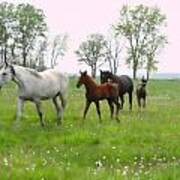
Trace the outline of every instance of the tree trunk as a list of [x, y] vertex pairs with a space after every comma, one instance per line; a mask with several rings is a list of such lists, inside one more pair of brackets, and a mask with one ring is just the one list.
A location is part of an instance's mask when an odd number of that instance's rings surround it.
[[14, 62], [15, 59], [15, 45], [14, 43], [11, 47], [11, 55]]
[[2, 63], [4, 59], [2, 58], [4, 58], [3, 49], [1, 46], [0, 52], [1, 54], [0, 53], [1, 57], [1, 61]]
[[136, 80], [137, 76], [136, 78], [137, 72], [137, 65], [135, 63], [133, 66], [133, 79]]
[[149, 80], [150, 72], [149, 68], [148, 70], [147, 68], [146, 76], [147, 80]]
[[133, 79], [136, 80], [137, 76], [138, 62], [138, 56], [137, 58], [134, 54], [133, 59]]
[[91, 69], [91, 74], [93, 78], [96, 78], [96, 66], [92, 66]]
[[151, 67], [153, 60], [152, 55], [149, 59], [148, 57], [147, 66], [147, 70], [146, 68], [147, 72], [146, 70], [146, 77], [148, 81], [149, 79], [151, 69]]
[[133, 79], [136, 80], [136, 71], [137, 70], [133, 69]]
[[51, 61], [51, 68], [54, 68], [54, 62], [52, 58]]
[[23, 66], [26, 67], [26, 56], [27, 55], [23, 54]]
[[27, 55], [24, 48], [23, 50], [23, 66], [26, 67], [27, 65], [27, 61], [26, 63], [27, 59]]
[[114, 72], [113, 72], [116, 76], [117, 72], [117, 64], [115, 60], [114, 60], [113, 64], [114, 62]]
[[4, 62], [7, 62], [7, 46], [5, 44], [4, 53]]
[[111, 59], [108, 58], [109, 66], [111, 72], [113, 73], [113, 69]]

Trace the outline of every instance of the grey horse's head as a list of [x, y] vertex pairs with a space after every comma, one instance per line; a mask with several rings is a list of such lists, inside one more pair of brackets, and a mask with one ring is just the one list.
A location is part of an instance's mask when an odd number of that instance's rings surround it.
[[7, 63], [3, 63], [0, 67], [0, 88], [1, 90], [2, 86], [11, 80], [12, 80], [15, 74], [15, 72], [13, 66], [9, 64], [6, 62]]

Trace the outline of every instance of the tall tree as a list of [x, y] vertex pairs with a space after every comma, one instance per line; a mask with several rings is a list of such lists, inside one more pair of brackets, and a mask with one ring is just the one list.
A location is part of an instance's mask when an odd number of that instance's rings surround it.
[[105, 61], [106, 45], [107, 43], [103, 35], [101, 34], [91, 34], [91, 35], [87, 37], [87, 40], [81, 43], [78, 50], [75, 52], [79, 58], [78, 60], [79, 62], [83, 62], [89, 66], [90, 66], [91, 70], [92, 77], [95, 78], [96, 76], [96, 72], [98, 67], [100, 67]]
[[12, 35], [14, 30], [15, 22], [14, 24], [15, 19], [14, 14], [14, 5], [10, 3], [4, 2], [0, 4], [0, 46], [1, 60], [6, 60], [8, 55], [9, 41], [13, 38]]
[[115, 35], [114, 33], [110, 33], [110, 35], [107, 39], [106, 50], [106, 61], [108, 62], [110, 70], [113, 74], [116, 74], [117, 73], [120, 62], [121, 54], [125, 44], [125, 42], [122, 37], [120, 39], [120, 37]]
[[[143, 63], [144, 56], [147, 56], [145, 49], [148, 43], [151, 42], [148, 40], [153, 38], [154, 34], [161, 34], [161, 30], [166, 18], [165, 16], [161, 14], [160, 10], [157, 8], [147, 7], [143, 5], [133, 6], [133, 7], [125, 5], [122, 9], [121, 8], [120, 15], [121, 15], [119, 21], [115, 26], [115, 30], [117, 34], [121, 34], [125, 36], [128, 42], [128, 54], [127, 63], [132, 67], [133, 71], [133, 78], [136, 79], [137, 70], [142, 66], [144, 62]], [[153, 41], [152, 44], [154, 43]]]
[[37, 42], [37, 47], [35, 51], [35, 60], [32, 60], [31, 65], [32, 68], [36, 68], [38, 71], [42, 71], [46, 69], [46, 63], [45, 65], [46, 58], [48, 51], [48, 42], [47, 38], [43, 38], [45, 39], [39, 40], [38, 44]]
[[157, 70], [157, 66], [156, 66], [158, 62], [156, 59], [156, 57], [160, 52], [160, 51], [165, 45], [167, 43], [166, 36], [159, 34], [155, 33], [152, 37], [148, 39], [146, 46], [144, 48], [144, 52], [142, 52], [142, 54], [144, 57], [146, 73], [147, 79], [149, 80], [150, 75], [151, 71], [155, 71]]
[[37, 9], [33, 6], [29, 4], [20, 4], [17, 6], [16, 13], [16, 17], [18, 25], [17, 27], [18, 35], [18, 40], [19, 48], [21, 49], [22, 53], [23, 62], [23, 66], [27, 66], [27, 58], [29, 53], [33, 48], [34, 44], [38, 38], [42, 36], [44, 37], [45, 35], [46, 29], [47, 27], [44, 19], [45, 17], [43, 11], [39, 9]]
[[68, 36], [67, 34], [63, 35], [64, 34], [60, 35], [61, 34], [57, 35], [56, 35], [53, 41], [52, 46], [50, 58], [51, 60], [51, 67], [53, 68], [58, 62], [57, 63], [58, 57], [60, 57], [62, 58], [65, 54], [65, 53], [67, 50], [67, 40]]

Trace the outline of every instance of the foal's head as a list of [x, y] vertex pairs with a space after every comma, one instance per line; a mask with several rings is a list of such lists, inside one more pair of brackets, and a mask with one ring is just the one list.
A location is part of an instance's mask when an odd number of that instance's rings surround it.
[[144, 78], [144, 75], [141, 80], [141, 84], [144, 88], [147, 84], [148, 80]]
[[12, 66], [7, 63], [3, 63], [0, 68], [0, 88], [6, 83], [13, 79], [13, 78], [15, 74], [15, 72], [13, 66]]
[[76, 86], [77, 86], [78, 89], [81, 85], [86, 83], [88, 75], [87, 77], [87, 71], [81, 72], [80, 70], [80, 76]]
[[100, 78], [101, 84], [109, 81], [109, 80], [113, 80], [112, 79], [113, 74], [109, 71], [104, 71], [100, 70]]

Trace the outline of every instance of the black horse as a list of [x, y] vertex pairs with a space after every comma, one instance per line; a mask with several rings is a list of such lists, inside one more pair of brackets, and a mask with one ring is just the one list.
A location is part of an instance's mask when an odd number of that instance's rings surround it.
[[132, 79], [128, 76], [127, 75], [123, 75], [119, 76], [115, 75], [108, 71], [104, 71], [100, 70], [100, 79], [101, 83], [108, 82], [109, 80], [118, 84], [119, 90], [119, 96], [121, 100], [121, 105], [123, 109], [124, 99], [124, 94], [128, 93], [129, 97], [129, 109], [132, 110], [132, 96], [133, 90], [134, 88]]

